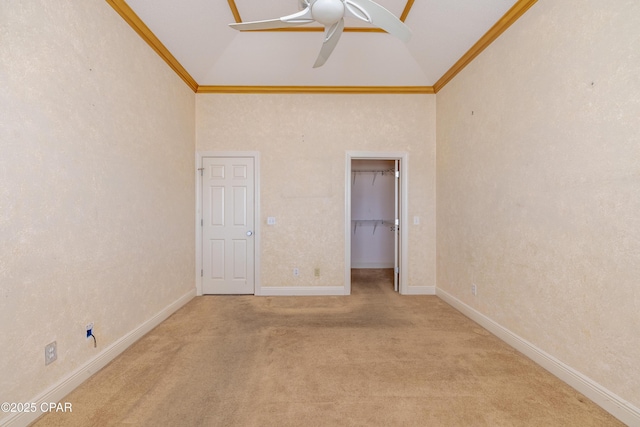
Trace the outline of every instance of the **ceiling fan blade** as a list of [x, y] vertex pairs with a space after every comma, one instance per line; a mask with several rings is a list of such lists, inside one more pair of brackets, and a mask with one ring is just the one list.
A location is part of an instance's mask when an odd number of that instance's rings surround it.
[[228, 24], [232, 28], [240, 31], [251, 30], [258, 30], [271, 29], [284, 28], [308, 24], [314, 21], [312, 16], [310, 7], [306, 7], [305, 9], [299, 12], [276, 19]]
[[346, 15], [360, 19], [384, 30], [390, 34], [407, 43], [411, 37], [411, 32], [409, 28], [393, 14], [383, 7], [371, 0], [344, 0]]
[[313, 67], [313, 68], [317, 68], [323, 65], [327, 60], [333, 51], [337, 44], [344, 29], [344, 19], [340, 19], [339, 21], [325, 29], [324, 37], [324, 41], [321, 50]]

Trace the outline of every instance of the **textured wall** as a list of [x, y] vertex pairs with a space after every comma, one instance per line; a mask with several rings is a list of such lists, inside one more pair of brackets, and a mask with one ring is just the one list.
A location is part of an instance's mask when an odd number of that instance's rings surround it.
[[[378, 151], [405, 151], [409, 153], [409, 218], [419, 214], [422, 218], [420, 226], [409, 225], [409, 285], [435, 286], [435, 95], [230, 95], [204, 94], [196, 96], [197, 150], [252, 150], [261, 151], [262, 276], [262, 286], [343, 286], [345, 270], [345, 167], [346, 151], [355, 150]], [[266, 226], [266, 216], [276, 216], [277, 226]], [[300, 267], [300, 276], [294, 279], [292, 272], [293, 267]], [[315, 267], [321, 268], [321, 277], [312, 277]]]
[[[437, 95], [437, 164], [438, 286], [633, 404], [640, 407], [640, 336], [638, 329], [640, 318], [640, 31], [640, 3], [636, 1], [540, 1]], [[478, 296], [471, 296], [471, 283], [478, 284]]]
[[[27, 402], [194, 288], [194, 145], [195, 95], [104, 1], [35, 1], [3, 0], [0, 4], [0, 296], [0, 401]], [[50, 366], [44, 366], [44, 345], [57, 340], [58, 360]], [[85, 324], [94, 321], [98, 348], [85, 338]]]

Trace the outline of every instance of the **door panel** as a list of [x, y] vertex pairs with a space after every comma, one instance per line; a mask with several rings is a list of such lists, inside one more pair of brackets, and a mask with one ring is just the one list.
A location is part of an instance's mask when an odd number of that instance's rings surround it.
[[246, 279], [247, 267], [246, 259], [247, 247], [246, 240], [233, 240], [234, 265], [233, 274], [234, 280], [239, 280]]
[[233, 225], [238, 226], [247, 226], [247, 196], [246, 191], [248, 190], [244, 187], [233, 187], [233, 208], [234, 218]]
[[209, 243], [210, 245], [210, 267], [211, 265], [210, 277], [216, 279], [223, 279], [225, 275], [224, 272], [225, 259], [224, 240], [211, 239]]
[[210, 216], [210, 226], [224, 226], [224, 203], [225, 199], [224, 194], [224, 187], [213, 187], [213, 185], [210, 189], [210, 204], [209, 208], [211, 213]]
[[203, 294], [254, 294], [254, 240], [253, 236], [254, 216], [254, 167], [252, 158], [203, 158], [203, 228]]

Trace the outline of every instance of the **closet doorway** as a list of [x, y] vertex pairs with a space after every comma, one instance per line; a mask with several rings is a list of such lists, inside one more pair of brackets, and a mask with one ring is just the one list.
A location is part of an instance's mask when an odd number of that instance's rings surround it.
[[372, 269], [381, 270], [390, 281], [389, 285], [397, 292], [406, 293], [406, 263], [403, 256], [406, 251], [406, 231], [403, 226], [406, 209], [406, 153], [348, 153], [347, 161], [346, 230], [346, 263], [347, 269], [345, 277], [347, 295], [351, 293], [351, 269]]

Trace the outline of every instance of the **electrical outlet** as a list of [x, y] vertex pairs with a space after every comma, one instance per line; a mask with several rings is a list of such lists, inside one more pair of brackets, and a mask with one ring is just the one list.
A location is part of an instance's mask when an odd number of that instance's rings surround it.
[[297, 277], [301, 274], [300, 273], [298, 268], [294, 268], [293, 270], [293, 274], [296, 278]]
[[55, 341], [45, 346], [45, 365], [48, 365], [53, 362], [57, 359], [57, 342]]
[[314, 276], [316, 277], [320, 277], [320, 268], [315, 268], [314, 271]]
[[477, 294], [477, 286], [476, 284], [472, 284], [471, 289], [472, 295], [476, 296]]
[[267, 224], [270, 225], [275, 225], [276, 223], [276, 218], [274, 217], [267, 217]]
[[87, 324], [86, 327], [86, 338], [89, 339], [93, 334], [94, 325], [92, 321], [91, 323]]

